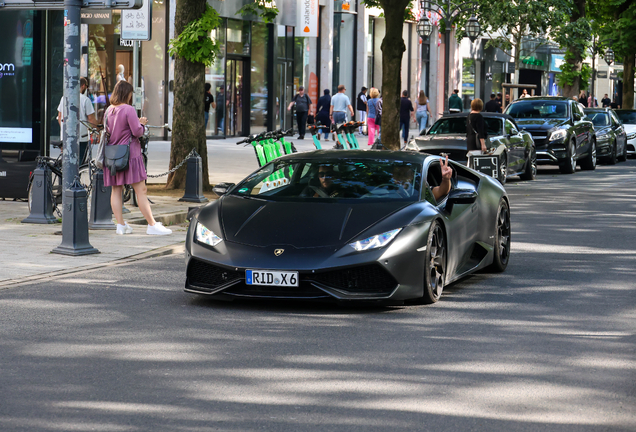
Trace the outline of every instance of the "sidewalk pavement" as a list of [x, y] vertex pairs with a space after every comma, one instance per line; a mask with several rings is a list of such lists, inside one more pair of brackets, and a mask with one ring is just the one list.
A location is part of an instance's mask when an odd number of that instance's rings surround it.
[[[61, 223], [45, 225], [20, 223], [29, 215], [27, 202], [11, 201], [0, 201], [0, 289], [12, 287], [17, 284], [105, 266], [118, 264], [171, 253], [183, 253], [187, 225], [184, 221], [189, 208], [203, 204], [178, 202], [178, 198], [161, 196], [149, 196], [153, 202], [152, 208], [154, 217], [173, 230], [173, 235], [155, 236], [146, 235], [146, 223], [139, 210], [130, 203], [125, 206], [132, 212], [124, 215], [135, 231], [130, 235], [116, 235], [114, 230], [89, 230], [89, 243], [98, 250], [99, 254], [74, 257], [50, 253], [62, 242]], [[242, 137], [219, 140], [207, 140], [209, 164], [210, 183], [229, 182], [237, 183], [259, 167], [252, 146], [235, 145]], [[148, 174], [160, 174], [168, 170], [170, 151], [170, 141], [150, 141]], [[304, 140], [290, 138], [299, 152], [315, 150], [311, 135], [307, 134]], [[321, 141], [322, 149], [331, 149], [336, 143], [332, 140], [326, 141]], [[148, 183], [165, 183], [167, 176], [149, 179]], [[358, 136], [361, 148], [368, 148], [365, 136]], [[206, 194], [207, 199], [215, 199], [215, 194]], [[58, 156], [52, 150], [51, 156]]]
[[177, 198], [158, 196], [151, 196], [153, 214], [158, 221], [162, 221], [174, 231], [171, 235], [163, 236], [146, 235], [147, 225], [140, 211], [129, 202], [125, 205], [131, 212], [123, 216], [132, 225], [134, 232], [129, 235], [116, 235], [114, 230], [89, 230], [89, 241], [92, 246], [99, 250], [99, 254], [73, 257], [50, 252], [62, 243], [61, 224], [24, 224], [20, 222], [29, 215], [27, 202], [9, 201], [0, 201], [0, 235], [2, 251], [0, 255], [0, 289], [11, 287], [18, 283], [47, 279], [51, 277], [156, 256], [174, 253], [182, 253], [188, 224], [182, 223], [169, 225], [170, 221], [184, 221], [189, 207], [198, 206], [203, 204], [179, 202]]

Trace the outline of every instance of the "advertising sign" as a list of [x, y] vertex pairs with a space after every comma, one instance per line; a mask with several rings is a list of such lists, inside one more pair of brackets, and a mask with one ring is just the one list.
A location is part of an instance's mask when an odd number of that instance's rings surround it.
[[319, 0], [298, 0], [297, 15], [297, 20], [296, 37], [318, 37], [319, 21]]
[[561, 71], [561, 67], [564, 62], [564, 54], [556, 54], [552, 53], [550, 57], [550, 71], [554, 71], [559, 72]]
[[607, 71], [597, 71], [597, 73], [596, 77], [599, 79], [606, 79], [607, 77]]
[[86, 10], [81, 10], [81, 24], [93, 24], [108, 25], [112, 24], [112, 15], [111, 10], [103, 10], [90, 9]]
[[141, 8], [137, 10], [131, 10], [121, 13], [121, 38], [125, 40], [142, 40], [147, 41], [151, 40], [151, 36], [152, 0], [144, 0]]

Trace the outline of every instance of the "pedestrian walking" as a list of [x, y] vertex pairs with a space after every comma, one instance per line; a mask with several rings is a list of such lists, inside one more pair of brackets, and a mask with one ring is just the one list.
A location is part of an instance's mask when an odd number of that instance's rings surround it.
[[209, 83], [205, 83], [204, 88], [204, 99], [205, 105], [204, 109], [205, 127], [207, 131], [207, 123], [208, 125], [210, 107], [216, 110], [216, 103], [214, 102], [214, 98], [210, 91], [212, 86]]
[[[97, 121], [95, 117], [95, 111], [93, 105], [90, 100], [85, 94], [88, 87], [88, 82], [86, 78], [82, 77], [80, 80], [80, 101], [79, 120], [96, 125]], [[80, 165], [84, 160], [89, 143], [89, 136], [88, 129], [84, 124], [80, 123], [80, 138], [79, 142], [80, 146]], [[60, 135], [62, 135], [63, 114], [65, 110], [65, 99], [63, 95], [57, 108], [58, 114], [57, 119], [61, 131]]]
[[338, 85], [338, 93], [331, 98], [330, 113], [330, 118], [333, 123], [337, 126], [346, 122], [346, 113], [348, 109], [353, 119], [354, 113], [349, 97], [345, 93], [346, 89], [344, 85]]
[[133, 86], [124, 80], [120, 80], [115, 86], [110, 100], [111, 104], [105, 113], [108, 132], [110, 134], [107, 145], [129, 145], [129, 157], [128, 168], [122, 171], [111, 173], [105, 164], [103, 168], [104, 186], [111, 187], [111, 208], [117, 222], [116, 234], [130, 234], [134, 230], [123, 220], [122, 207], [122, 194], [124, 185], [131, 185], [136, 193], [139, 208], [148, 223], [146, 233], [150, 235], [165, 235], [173, 233], [170, 229], [166, 228], [159, 222], [155, 221], [147, 196], [147, 190], [145, 182], [147, 175], [142, 155], [139, 139], [143, 134], [148, 120], [144, 117], [138, 118], [137, 113], [132, 104]]
[[586, 94], [582, 89], [581, 91], [578, 98], [578, 102], [587, 108], [588, 106], [588, 98]]
[[604, 96], [601, 100], [601, 103], [603, 108], [610, 107], [611, 101], [608, 96], [608, 94], [604, 94]]
[[412, 104], [408, 97], [408, 91], [404, 89], [400, 102], [400, 128], [402, 131], [403, 136], [403, 140], [405, 144], [407, 143], [408, 135], [410, 127], [410, 121], [411, 117], [415, 122], [414, 109]]
[[619, 109], [621, 108], [619, 104], [617, 102], [615, 97], [610, 104], [610, 108], [615, 109]]
[[224, 126], [225, 126], [224, 118], [226, 102], [225, 97], [224, 86], [220, 86], [218, 90], [217, 95], [216, 117], [217, 125], [217, 135], [225, 135], [225, 130]]
[[[358, 112], [358, 117], [360, 122], [365, 122], [367, 117], [366, 118], [367, 112], [367, 95], [366, 97], [367, 88], [363, 86], [360, 92], [357, 97], [356, 108]], [[363, 132], [363, 128], [361, 125], [359, 128], [359, 132], [362, 136]]]
[[462, 111], [463, 109], [463, 104], [461, 99], [458, 95], [459, 91], [458, 89], [455, 89], [449, 99], [449, 112], [452, 113], [458, 113]]
[[502, 97], [502, 93], [500, 92], [498, 92], [496, 98], [497, 103], [501, 106], [502, 106], [503, 102]]
[[[329, 132], [331, 124], [330, 116], [329, 112], [331, 103], [330, 89], [325, 89], [322, 96], [318, 99], [317, 106], [317, 112], [315, 118], [317, 123], [325, 127], [320, 130], [324, 135], [325, 140], [329, 140]], [[320, 138], [320, 131], [318, 134], [318, 138]]]
[[485, 143], [487, 136], [484, 119], [481, 113], [483, 109], [483, 101], [476, 97], [471, 103], [471, 110], [468, 116], [467, 127], [467, 152], [476, 151], [486, 152], [487, 150]]
[[308, 95], [304, 94], [304, 87], [300, 86], [298, 89], [298, 93], [294, 97], [288, 107], [289, 112], [294, 104], [296, 108], [296, 114], [299, 136], [297, 138], [301, 140], [304, 139], [307, 118], [308, 116], [311, 104], [311, 100]]
[[418, 98], [416, 102], [416, 119], [419, 125], [420, 135], [426, 128], [428, 123], [428, 119], [430, 114], [430, 108], [428, 103], [428, 99], [425, 94], [423, 90], [420, 90]]
[[496, 97], [496, 96], [493, 92], [490, 97], [490, 101], [486, 103], [485, 107], [485, 111], [488, 112], [497, 113], [501, 113], [502, 111], [501, 105], [497, 102]]
[[379, 91], [375, 88], [371, 88], [369, 94], [369, 98], [367, 102], [367, 121], [368, 143], [369, 146], [373, 145], [375, 141], [375, 135], [380, 127], [376, 123], [376, 119], [379, 113], [379, 105], [380, 101], [379, 96]]

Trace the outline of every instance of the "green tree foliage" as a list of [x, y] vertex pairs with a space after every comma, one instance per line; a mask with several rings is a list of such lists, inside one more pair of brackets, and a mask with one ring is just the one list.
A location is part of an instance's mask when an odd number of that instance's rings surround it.
[[636, 55], [636, 2], [632, 0], [589, 0], [588, 10], [595, 16], [594, 26], [600, 38], [604, 51], [607, 47], [611, 47], [615, 54], [617, 60], [622, 60], [624, 66], [623, 81], [623, 107], [628, 108], [634, 107], [634, 66]]
[[274, 23], [279, 11], [273, 3], [269, 0], [257, 0], [253, 3], [249, 3], [243, 6], [237, 13], [244, 17], [249, 15], [256, 16], [260, 17], [264, 23]]
[[[482, 31], [490, 38], [486, 45], [499, 48], [514, 59], [515, 69], [519, 71], [520, 59], [521, 54], [527, 56], [532, 52], [521, 52], [523, 38], [545, 39], [546, 35], [550, 29], [560, 23], [569, 9], [566, 0], [539, 0], [535, 1], [517, 0], [477, 0], [477, 17], [482, 27]], [[463, 32], [458, 32], [458, 36], [463, 36]]]
[[201, 63], [207, 66], [211, 66], [220, 51], [220, 44], [218, 40], [214, 40], [209, 36], [212, 30], [219, 27], [221, 23], [221, 19], [217, 11], [207, 4], [204, 14], [198, 19], [190, 22], [178, 36], [170, 41], [169, 54], [178, 56], [193, 63]]

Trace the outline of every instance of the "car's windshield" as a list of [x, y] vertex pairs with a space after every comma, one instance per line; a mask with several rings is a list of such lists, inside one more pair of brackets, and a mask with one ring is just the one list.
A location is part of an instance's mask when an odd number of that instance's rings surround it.
[[610, 125], [610, 119], [608, 114], [603, 112], [586, 112], [586, 116], [592, 121], [594, 126], [606, 126]]
[[567, 102], [561, 101], [519, 101], [508, 106], [505, 113], [516, 119], [541, 118], [568, 118], [568, 113]]
[[[466, 135], [466, 125], [467, 117], [458, 117], [454, 118], [444, 118], [437, 121], [428, 132], [428, 135]], [[484, 117], [484, 121], [486, 126], [486, 130], [489, 136], [502, 135], [502, 119], [497, 117]]]
[[622, 110], [620, 111], [616, 111], [616, 113], [623, 124], [636, 124], [636, 111], [632, 111]]
[[383, 159], [372, 160], [364, 159], [338, 159], [321, 161], [297, 159], [271, 162], [233, 188], [230, 195], [263, 199], [275, 201], [303, 201], [321, 199], [352, 199], [377, 200], [381, 201], [392, 200], [418, 200], [420, 195], [422, 164], [412, 162]]

